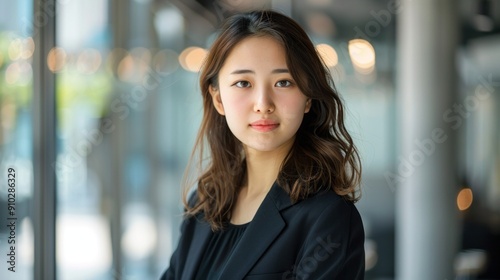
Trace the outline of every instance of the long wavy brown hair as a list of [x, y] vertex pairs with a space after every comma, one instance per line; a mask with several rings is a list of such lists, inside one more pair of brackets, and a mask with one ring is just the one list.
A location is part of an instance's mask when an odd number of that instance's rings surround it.
[[[246, 164], [242, 144], [231, 132], [224, 117], [215, 110], [209, 90], [209, 86], [218, 87], [218, 74], [230, 52], [239, 42], [250, 36], [270, 36], [283, 45], [286, 52], [287, 65], [293, 78], [304, 95], [312, 100], [311, 110], [306, 114], [295, 138], [294, 144], [282, 163], [277, 179], [278, 185], [286, 191], [294, 203], [322, 190], [330, 189], [349, 200], [356, 202], [359, 198], [359, 185], [361, 173], [361, 162], [356, 148], [344, 124], [344, 108], [328, 69], [324, 64], [311, 41], [303, 29], [291, 18], [274, 11], [254, 11], [233, 16], [227, 19], [221, 29], [209, 52], [200, 76], [200, 86], [203, 99], [203, 117], [189, 166], [196, 160], [202, 171], [196, 182], [197, 201], [188, 203], [188, 193], [192, 185], [187, 183], [183, 198], [187, 216], [201, 213], [214, 231], [222, 228], [230, 220], [233, 207], [246, 174]], [[204, 162], [203, 157], [208, 155], [208, 161]]]

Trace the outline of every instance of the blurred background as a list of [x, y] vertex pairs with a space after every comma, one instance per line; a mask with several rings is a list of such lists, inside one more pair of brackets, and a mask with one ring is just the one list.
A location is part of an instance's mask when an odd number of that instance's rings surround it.
[[[180, 185], [201, 117], [201, 98], [197, 82], [202, 62], [222, 20], [232, 14], [253, 9], [274, 8], [296, 19], [309, 34], [326, 63], [346, 104], [348, 126], [360, 151], [363, 162], [363, 196], [358, 205], [366, 230], [366, 279], [500, 279], [500, 0], [429, 1], [355, 0], [256, 0], [0, 0], [0, 225], [0, 279], [157, 279], [166, 268], [178, 238], [182, 212]], [[8, 228], [8, 168], [15, 169], [16, 273], [8, 270], [9, 237], [13, 235]]]

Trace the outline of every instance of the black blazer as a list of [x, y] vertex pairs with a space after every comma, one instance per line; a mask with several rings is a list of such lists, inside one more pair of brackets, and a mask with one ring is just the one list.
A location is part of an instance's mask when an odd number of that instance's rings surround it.
[[[262, 203], [227, 262], [221, 276], [221, 280], [257, 279], [261, 280], [280, 279], [329, 279], [363, 279], [365, 263], [364, 250], [364, 231], [360, 216], [354, 205], [331, 191], [325, 191], [292, 205], [288, 194], [275, 183]], [[161, 277], [161, 280], [189, 280], [195, 278], [197, 268], [212, 233], [209, 225], [199, 216], [185, 219], [181, 227], [181, 237], [177, 248], [171, 257], [170, 266]]]

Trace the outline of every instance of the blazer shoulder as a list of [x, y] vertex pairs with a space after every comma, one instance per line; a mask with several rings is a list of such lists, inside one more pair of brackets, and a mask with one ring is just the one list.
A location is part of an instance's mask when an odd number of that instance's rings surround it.
[[[306, 274], [305, 279], [363, 279], [364, 269], [364, 229], [360, 215], [353, 202], [346, 199], [332, 191], [325, 191], [310, 197], [302, 202], [302, 209], [297, 209], [293, 222], [297, 226], [301, 229], [305, 228], [303, 232], [299, 231], [299, 236], [302, 236], [304, 241], [299, 251], [297, 267], [299, 268], [299, 272]], [[317, 260], [318, 256], [322, 261], [317, 261], [317, 266], [314, 271], [310, 271], [300, 268], [306, 268], [311, 258]]]
[[310, 229], [315, 225], [325, 229], [340, 229], [348, 231], [352, 226], [357, 227], [362, 227], [362, 220], [360, 214], [354, 204], [354, 203], [346, 199], [332, 191], [325, 191], [316, 194], [303, 200], [295, 205], [286, 216], [288, 221], [294, 224], [297, 223]]
[[319, 192], [305, 199], [301, 203], [302, 207], [306, 207], [309, 211], [319, 212], [330, 211], [336, 211], [334, 212], [343, 211], [352, 211], [353, 208], [356, 209], [353, 202], [350, 201], [339, 195], [332, 190], [328, 190]]

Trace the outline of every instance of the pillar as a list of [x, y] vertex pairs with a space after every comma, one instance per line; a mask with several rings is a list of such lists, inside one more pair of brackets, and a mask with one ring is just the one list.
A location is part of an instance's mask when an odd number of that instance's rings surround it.
[[431, 279], [453, 279], [453, 263], [458, 247], [459, 233], [456, 197], [458, 184], [456, 170], [455, 131], [446, 115], [452, 109], [455, 101], [457, 80], [455, 61], [458, 40], [457, 3], [452, 0], [400, 0], [397, 27], [397, 46], [398, 50], [397, 77], [399, 156], [397, 160], [396, 221], [396, 279], [412, 280]]

